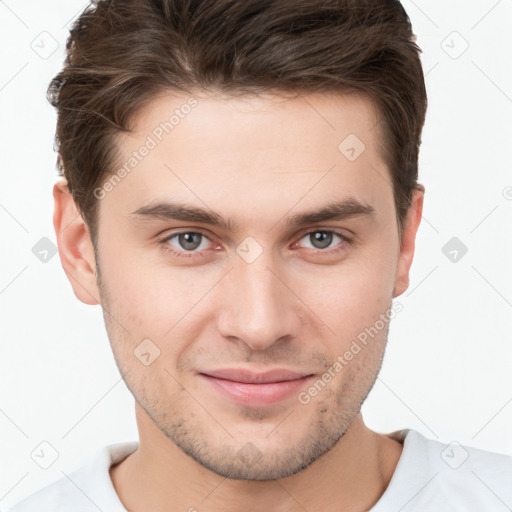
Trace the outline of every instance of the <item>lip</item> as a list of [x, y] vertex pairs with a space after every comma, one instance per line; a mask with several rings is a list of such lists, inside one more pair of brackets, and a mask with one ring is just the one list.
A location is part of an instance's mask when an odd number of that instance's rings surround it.
[[295, 380], [304, 377], [309, 374], [297, 372], [282, 368], [277, 368], [261, 372], [256, 372], [245, 369], [221, 369], [203, 372], [202, 373], [209, 376], [221, 379], [242, 383], [260, 384], [269, 383], [275, 383], [285, 381]]
[[312, 379], [315, 375], [301, 373], [285, 369], [274, 369], [263, 372], [254, 372], [243, 369], [221, 369], [198, 374], [198, 376], [208, 383], [213, 389], [239, 405], [258, 407], [263, 407], [276, 404], [296, 393]]

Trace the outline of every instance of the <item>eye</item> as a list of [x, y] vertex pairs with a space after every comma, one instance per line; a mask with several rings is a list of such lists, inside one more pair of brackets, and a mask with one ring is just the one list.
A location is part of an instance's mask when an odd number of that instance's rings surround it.
[[211, 242], [207, 236], [200, 232], [188, 231], [182, 232], [175, 233], [165, 238], [161, 242], [166, 249], [179, 256], [189, 256], [185, 253], [193, 253], [189, 255], [192, 255], [202, 250], [206, 250]]
[[[163, 248], [175, 256], [184, 258], [198, 256], [201, 251], [208, 250], [213, 243], [207, 235], [199, 231], [183, 231], [171, 234], [160, 241]], [[316, 230], [305, 234], [293, 246], [294, 248], [298, 246], [314, 250], [331, 254], [344, 249], [347, 244], [351, 245], [351, 239], [343, 234], [333, 230]]]
[[[350, 239], [342, 234], [338, 232], [331, 230], [316, 230], [308, 233], [300, 239], [306, 241], [311, 244], [308, 248], [319, 250], [329, 249], [329, 248], [338, 246], [343, 245], [346, 243], [350, 243]], [[331, 245], [339, 238], [340, 243], [339, 243], [334, 246]]]

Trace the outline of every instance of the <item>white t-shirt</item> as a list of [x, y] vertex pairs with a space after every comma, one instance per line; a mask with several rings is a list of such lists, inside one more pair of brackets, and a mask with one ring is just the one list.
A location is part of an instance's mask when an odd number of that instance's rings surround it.
[[[397, 466], [388, 487], [377, 503], [368, 512], [504, 512], [512, 510], [512, 457], [461, 445], [457, 443], [446, 444], [427, 438], [413, 429], [405, 429], [386, 434], [403, 443], [404, 447]], [[110, 466], [120, 461], [138, 448], [138, 442], [111, 444], [100, 449], [90, 457], [89, 463], [27, 497], [6, 512], [109, 512], [127, 512], [116, 493], [109, 475]]]

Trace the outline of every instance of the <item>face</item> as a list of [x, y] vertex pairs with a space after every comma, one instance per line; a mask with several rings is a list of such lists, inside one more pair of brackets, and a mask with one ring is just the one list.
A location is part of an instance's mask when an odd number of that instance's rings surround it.
[[[399, 294], [409, 266], [402, 260], [390, 174], [381, 156], [377, 115], [370, 102], [364, 98], [318, 94], [296, 99], [271, 94], [258, 97], [229, 98], [204, 94], [192, 96], [169, 94], [155, 99], [136, 119], [136, 131], [119, 139], [122, 172], [97, 192], [99, 212], [98, 245], [99, 290], [106, 326], [116, 362], [137, 402], [160, 431], [204, 467], [228, 478], [261, 480], [282, 478], [296, 473], [330, 450], [349, 428], [376, 379], [384, 353], [393, 297]], [[177, 108], [171, 131], [161, 128]]]

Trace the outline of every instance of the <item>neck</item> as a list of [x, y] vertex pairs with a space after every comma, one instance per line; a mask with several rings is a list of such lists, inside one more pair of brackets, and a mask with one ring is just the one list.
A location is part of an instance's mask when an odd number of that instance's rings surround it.
[[299, 473], [283, 479], [270, 481], [247, 481], [226, 479], [206, 469], [187, 455], [159, 430], [144, 410], [137, 403], [137, 420], [140, 437], [139, 449], [111, 469], [110, 474], [116, 491], [124, 505], [129, 511], [142, 512], [149, 510], [156, 512], [192, 511], [211, 512], [237, 512], [242, 509], [251, 512], [289, 512], [304, 508], [310, 512], [328, 512], [332, 511], [357, 512], [367, 510], [376, 503], [388, 486], [401, 454], [402, 445], [388, 437], [374, 432], [365, 426], [361, 414], [357, 416], [345, 434], [332, 449]]

